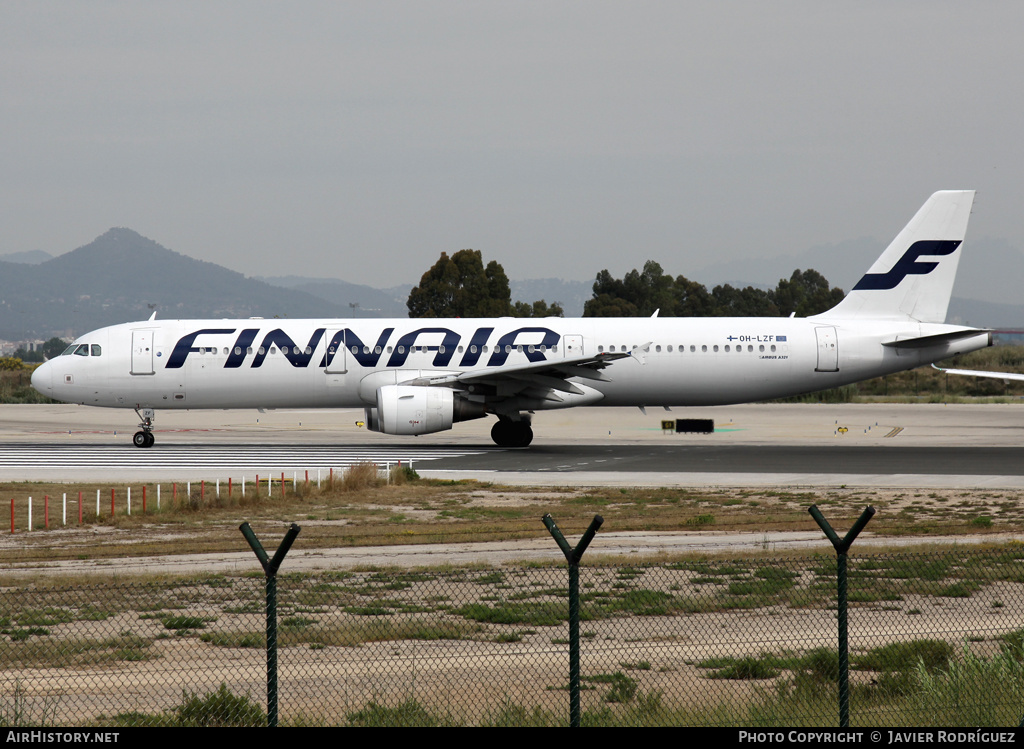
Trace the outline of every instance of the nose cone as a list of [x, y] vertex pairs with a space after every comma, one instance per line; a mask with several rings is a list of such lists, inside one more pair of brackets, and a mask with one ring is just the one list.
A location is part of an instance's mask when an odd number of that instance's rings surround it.
[[34, 370], [31, 376], [31, 383], [34, 389], [46, 397], [53, 397], [53, 388], [52, 384], [53, 372], [53, 368], [51, 362], [45, 362]]

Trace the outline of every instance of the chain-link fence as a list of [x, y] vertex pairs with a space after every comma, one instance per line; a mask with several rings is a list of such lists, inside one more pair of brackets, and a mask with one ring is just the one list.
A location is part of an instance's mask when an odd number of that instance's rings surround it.
[[[560, 565], [341, 571], [278, 576], [278, 697], [280, 724], [377, 725], [439, 724], [564, 725], [568, 722], [567, 570]], [[790, 559], [688, 559], [656, 564], [582, 564], [582, 723], [616, 725], [837, 725], [836, 564], [834, 554]], [[43, 725], [157, 725], [266, 722], [264, 578], [254, 575], [136, 581], [127, 576], [106, 582], [69, 585], [38, 583], [4, 590], [0, 599], [0, 665], [4, 687], [0, 723]], [[853, 558], [849, 566], [852, 725], [1017, 725], [1024, 709], [1024, 546], [989, 551], [955, 549], [937, 553]]]

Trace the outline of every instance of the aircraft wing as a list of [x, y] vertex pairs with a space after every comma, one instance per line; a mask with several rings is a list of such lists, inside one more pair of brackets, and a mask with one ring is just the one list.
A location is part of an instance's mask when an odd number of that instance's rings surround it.
[[508, 395], [529, 388], [545, 391], [557, 391], [582, 395], [583, 391], [567, 380], [575, 378], [606, 382], [610, 379], [601, 371], [615, 361], [634, 357], [632, 353], [602, 353], [565, 359], [550, 360], [500, 367], [475, 369], [466, 372], [419, 378], [403, 383], [409, 385], [454, 387], [460, 389], [478, 385], [507, 391]]

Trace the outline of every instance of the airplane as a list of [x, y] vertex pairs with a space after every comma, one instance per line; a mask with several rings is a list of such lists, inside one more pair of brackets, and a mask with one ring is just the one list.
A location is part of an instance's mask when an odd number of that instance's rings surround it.
[[425, 435], [450, 429], [459, 422], [493, 415], [492, 440], [501, 447], [527, 447], [533, 439], [531, 417], [538, 411], [585, 406], [673, 407], [722, 405], [773, 399], [831, 388], [905, 370], [992, 345], [992, 330], [943, 324], [974, 198], [973, 190], [934, 192], [841, 303], [826, 312], [805, 318], [631, 318], [458, 319], [162, 320], [151, 319], [103, 328], [78, 337], [62, 354], [40, 365], [31, 376], [34, 388], [44, 395], [68, 403], [135, 410], [141, 421], [132, 441], [139, 448], [153, 447], [156, 409], [364, 408], [367, 428], [390, 435]]

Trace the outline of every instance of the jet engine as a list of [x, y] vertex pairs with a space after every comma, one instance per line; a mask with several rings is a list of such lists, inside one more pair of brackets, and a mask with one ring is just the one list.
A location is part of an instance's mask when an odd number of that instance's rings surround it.
[[479, 418], [485, 415], [483, 405], [467, 401], [448, 388], [407, 385], [385, 385], [376, 390], [376, 407], [366, 407], [366, 425], [370, 430], [395, 435], [412, 435], [427, 434], [451, 429], [454, 422]]

